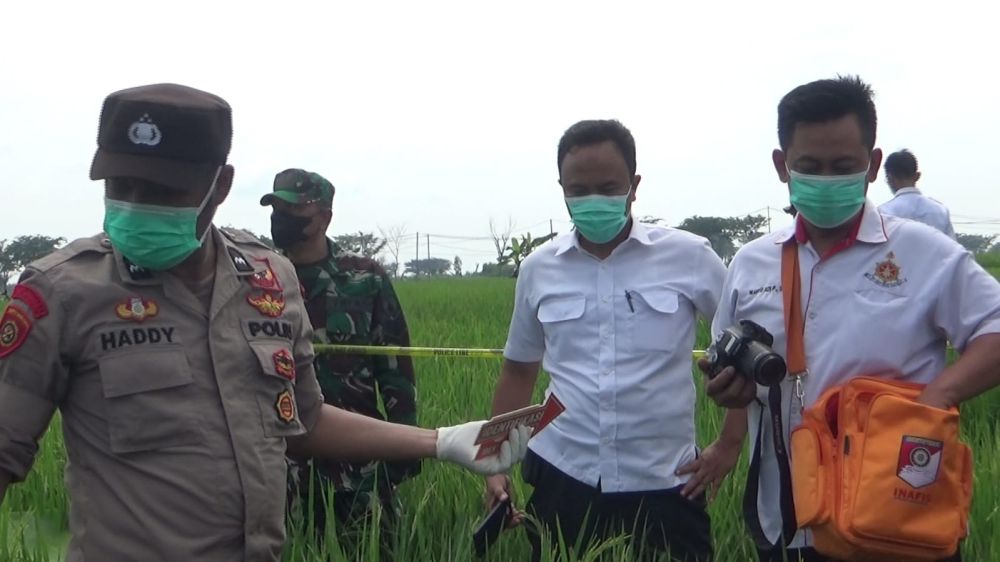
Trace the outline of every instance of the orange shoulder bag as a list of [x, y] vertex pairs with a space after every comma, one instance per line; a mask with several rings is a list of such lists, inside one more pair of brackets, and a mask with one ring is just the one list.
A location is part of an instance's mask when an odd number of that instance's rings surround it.
[[[791, 493], [796, 527], [812, 531], [814, 548], [822, 554], [843, 561], [927, 561], [949, 557], [957, 551], [960, 540], [966, 536], [972, 493], [972, 456], [970, 448], [959, 441], [959, 414], [957, 409], [942, 410], [921, 404], [916, 401], [924, 385], [873, 377], [861, 376], [825, 391], [815, 403], [803, 411], [803, 423], [791, 432]], [[789, 373], [806, 373], [796, 243], [787, 243], [783, 249], [782, 262]], [[789, 483], [782, 481], [783, 491]]]

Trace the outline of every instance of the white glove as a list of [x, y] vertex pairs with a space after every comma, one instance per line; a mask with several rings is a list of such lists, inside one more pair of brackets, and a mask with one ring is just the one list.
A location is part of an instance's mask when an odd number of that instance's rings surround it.
[[507, 440], [502, 443], [498, 454], [477, 460], [475, 458], [479, 448], [474, 442], [486, 420], [482, 420], [449, 427], [442, 427], [437, 430], [436, 455], [438, 459], [450, 461], [463, 466], [476, 473], [490, 475], [508, 471], [514, 465], [521, 461], [526, 454], [528, 441], [531, 433], [531, 428], [523, 425], [519, 425], [511, 429]]

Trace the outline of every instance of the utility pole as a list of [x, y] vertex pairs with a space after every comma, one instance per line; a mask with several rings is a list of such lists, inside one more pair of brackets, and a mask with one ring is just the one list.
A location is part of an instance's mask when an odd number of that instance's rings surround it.
[[768, 233], [771, 233], [771, 221], [770, 210], [771, 210], [770, 206], [766, 206], [767, 212], [767, 219]]
[[549, 220], [550, 226], [550, 235], [554, 233], [553, 222], [553, 220], [551, 219]]
[[416, 248], [415, 261], [419, 261], [419, 231], [418, 233], [417, 231], [415, 240], [416, 242]]
[[429, 234], [426, 235], [427, 250], [426, 255], [428, 260], [431, 256], [430, 249], [430, 241]]

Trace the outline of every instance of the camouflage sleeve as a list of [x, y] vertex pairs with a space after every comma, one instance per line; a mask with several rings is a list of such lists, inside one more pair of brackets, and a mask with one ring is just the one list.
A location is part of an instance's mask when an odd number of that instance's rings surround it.
[[[408, 356], [374, 356], [374, 376], [389, 422], [416, 425], [416, 403], [415, 380], [412, 359]], [[384, 272], [379, 272], [380, 288], [374, 300], [374, 306], [371, 328], [371, 340], [373, 345], [383, 345], [409, 347], [410, 341], [408, 329], [402, 308], [388, 277]], [[419, 461], [387, 463], [390, 478], [395, 484], [418, 473], [420, 469]]]

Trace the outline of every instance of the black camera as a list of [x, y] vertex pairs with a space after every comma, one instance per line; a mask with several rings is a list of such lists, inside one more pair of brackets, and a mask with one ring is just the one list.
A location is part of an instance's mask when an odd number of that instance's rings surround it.
[[739, 326], [725, 329], [708, 350], [707, 358], [711, 363], [711, 378], [729, 366], [733, 366], [737, 372], [751, 378], [758, 384], [768, 386], [779, 384], [785, 376], [787, 369], [784, 359], [772, 350], [773, 336], [761, 326], [749, 320], [740, 320]]

